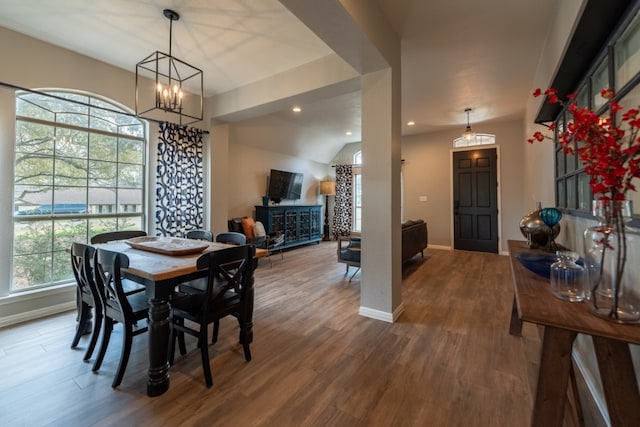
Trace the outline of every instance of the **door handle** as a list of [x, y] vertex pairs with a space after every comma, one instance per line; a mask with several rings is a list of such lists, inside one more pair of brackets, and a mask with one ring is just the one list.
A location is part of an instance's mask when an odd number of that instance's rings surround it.
[[454, 203], [454, 215], [457, 215], [458, 213], [458, 211], [460, 203], [458, 200], [455, 200]]

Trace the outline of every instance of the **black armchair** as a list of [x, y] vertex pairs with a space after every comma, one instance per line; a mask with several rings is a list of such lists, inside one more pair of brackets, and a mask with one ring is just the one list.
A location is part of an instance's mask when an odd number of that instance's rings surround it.
[[349, 267], [351, 266], [356, 267], [356, 270], [349, 279], [349, 283], [360, 270], [361, 252], [361, 236], [338, 236], [338, 245], [337, 249], [338, 261], [346, 264], [346, 270], [345, 275], [349, 274]]

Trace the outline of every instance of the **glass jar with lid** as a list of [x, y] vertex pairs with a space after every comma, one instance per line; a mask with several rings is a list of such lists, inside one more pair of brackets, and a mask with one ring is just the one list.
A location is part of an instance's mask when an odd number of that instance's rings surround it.
[[554, 296], [565, 301], [576, 302], [583, 301], [586, 296], [586, 278], [584, 268], [577, 263], [579, 256], [576, 252], [568, 251], [555, 251], [559, 260], [550, 266], [550, 273], [551, 289]]

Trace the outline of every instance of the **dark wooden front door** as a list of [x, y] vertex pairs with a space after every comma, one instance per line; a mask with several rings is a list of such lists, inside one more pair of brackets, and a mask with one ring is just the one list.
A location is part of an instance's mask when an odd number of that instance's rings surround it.
[[497, 164], [497, 152], [494, 148], [454, 152], [453, 156], [454, 226], [454, 249], [498, 253]]

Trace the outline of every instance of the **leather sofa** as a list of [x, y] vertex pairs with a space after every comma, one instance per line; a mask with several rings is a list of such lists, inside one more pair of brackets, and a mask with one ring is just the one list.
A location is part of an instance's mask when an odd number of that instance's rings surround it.
[[402, 224], [402, 264], [419, 253], [424, 257], [424, 249], [426, 249], [428, 244], [428, 230], [426, 222], [421, 219], [417, 220], [411, 220], [407, 221]]

